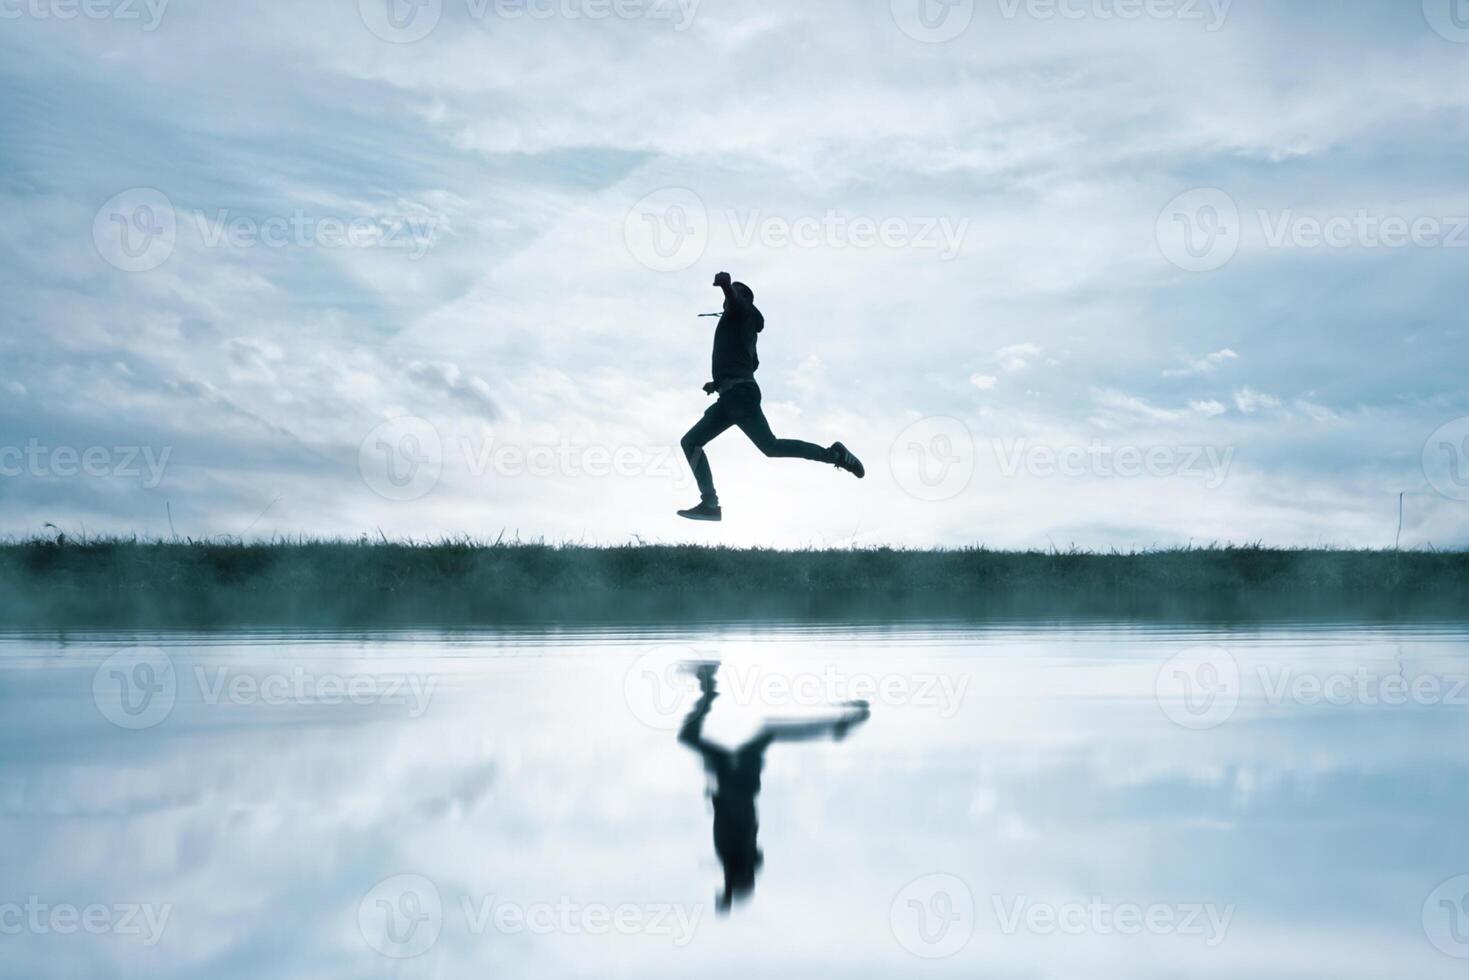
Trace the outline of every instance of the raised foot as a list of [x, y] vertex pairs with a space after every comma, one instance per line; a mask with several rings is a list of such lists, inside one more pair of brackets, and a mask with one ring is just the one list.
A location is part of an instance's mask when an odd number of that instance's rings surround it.
[[722, 522], [722, 510], [718, 505], [701, 504], [696, 507], [690, 509], [678, 511], [678, 516], [689, 520], [707, 522]]
[[865, 478], [865, 468], [859, 459], [840, 442], [832, 444], [831, 450], [835, 456], [834, 466], [851, 473], [859, 479]]

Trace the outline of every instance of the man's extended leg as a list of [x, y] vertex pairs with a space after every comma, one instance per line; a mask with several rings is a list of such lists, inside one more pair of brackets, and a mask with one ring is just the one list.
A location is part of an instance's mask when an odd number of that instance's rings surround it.
[[861, 478], [865, 476], [865, 470], [859, 460], [839, 442], [828, 448], [799, 440], [779, 439], [775, 436], [763, 412], [760, 399], [746, 396], [737, 407], [734, 414], [736, 423], [758, 449], [768, 458], [797, 458], [834, 465]]
[[681, 447], [692, 469], [701, 494], [703, 504], [716, 508], [719, 503], [705, 449], [707, 445], [734, 424], [728, 413], [722, 405], [722, 399], [707, 410], [704, 416], [681, 440]]
[[755, 448], [774, 460], [810, 460], [814, 463], [834, 463], [830, 450], [825, 450], [813, 442], [803, 442], [799, 439], [776, 439], [776, 433], [770, 431], [770, 423], [765, 417], [765, 410], [759, 406], [759, 395], [750, 389], [743, 389], [726, 396], [732, 398], [739, 398], [735, 413], [735, 424], [755, 444]]
[[741, 407], [736, 423], [756, 447], [766, 456], [772, 458], [797, 458], [826, 463], [835, 463], [832, 451], [814, 444], [798, 440], [778, 439], [774, 434], [758, 401], [751, 401]]

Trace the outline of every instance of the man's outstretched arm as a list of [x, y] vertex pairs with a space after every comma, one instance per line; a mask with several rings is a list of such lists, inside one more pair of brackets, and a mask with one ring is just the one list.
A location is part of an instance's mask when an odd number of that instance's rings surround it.
[[732, 276], [727, 272], [721, 272], [716, 275], [714, 282], [715, 287], [719, 288], [723, 291], [727, 307], [743, 307], [750, 304], [733, 288]]

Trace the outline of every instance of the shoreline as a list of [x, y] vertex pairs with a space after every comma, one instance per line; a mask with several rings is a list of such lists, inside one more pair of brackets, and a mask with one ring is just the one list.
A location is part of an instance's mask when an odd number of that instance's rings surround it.
[[255, 626], [318, 627], [552, 625], [556, 624], [823, 621], [853, 622], [1102, 620], [1152, 622], [1253, 622], [1327, 619], [1393, 622], [1469, 618], [1469, 552], [1287, 550], [1241, 547], [1110, 553], [868, 549], [785, 551], [674, 546], [581, 547], [533, 544], [310, 542], [239, 544], [114, 541], [64, 542], [35, 541], [0, 545], [0, 626], [145, 628]]

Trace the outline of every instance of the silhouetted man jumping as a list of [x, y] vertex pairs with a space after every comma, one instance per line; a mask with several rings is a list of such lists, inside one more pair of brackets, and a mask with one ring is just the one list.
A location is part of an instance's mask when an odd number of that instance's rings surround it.
[[703, 390], [719, 399], [680, 442], [693, 470], [703, 500], [697, 507], [679, 512], [679, 516], [692, 520], [717, 522], [722, 520], [722, 512], [704, 447], [731, 427], [737, 425], [764, 455], [771, 458], [798, 458], [833, 465], [863, 479], [866, 472], [860, 460], [839, 441], [827, 449], [804, 441], [776, 439], [762, 410], [762, 393], [753, 376], [758, 368], [757, 340], [764, 327], [763, 315], [754, 305], [754, 292], [743, 283], [733, 282], [728, 272], [720, 272], [713, 283], [724, 292], [724, 308], [715, 332], [712, 363], [714, 379]]

